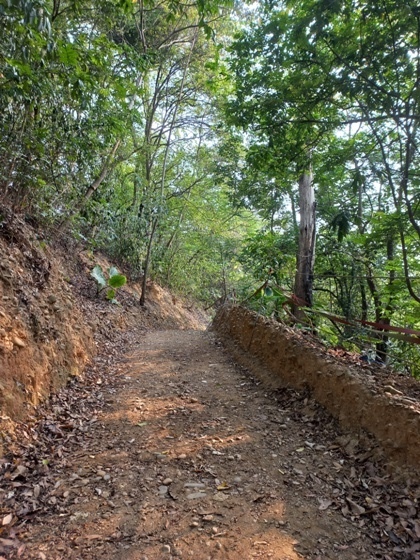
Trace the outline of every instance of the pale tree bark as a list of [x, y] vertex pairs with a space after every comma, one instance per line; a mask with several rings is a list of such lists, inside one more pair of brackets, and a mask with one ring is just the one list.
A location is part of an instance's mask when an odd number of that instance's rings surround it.
[[294, 289], [295, 303], [293, 307], [293, 314], [298, 322], [306, 322], [306, 318], [303, 306], [311, 307], [313, 303], [313, 277], [315, 257], [316, 223], [315, 224], [316, 210], [316, 206], [312, 171], [302, 173], [299, 179], [299, 203], [300, 213], [299, 236], [299, 244], [297, 258], [297, 266]]

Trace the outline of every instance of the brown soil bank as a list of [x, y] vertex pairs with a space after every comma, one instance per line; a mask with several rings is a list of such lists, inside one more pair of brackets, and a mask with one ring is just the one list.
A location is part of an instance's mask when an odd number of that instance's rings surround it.
[[110, 304], [103, 295], [98, 295], [95, 282], [91, 276], [92, 269], [99, 264], [105, 270], [114, 264], [100, 254], [94, 254], [73, 239], [44, 230], [35, 223], [0, 206], [0, 454], [2, 447], [2, 440], [11, 428], [2, 421], [21, 421], [27, 419], [38, 405], [64, 385], [73, 376], [80, 374], [99, 349], [115, 344], [119, 334], [132, 327], [148, 329], [163, 328], [201, 328], [204, 319], [188, 305], [154, 283], [148, 283], [147, 305], [140, 308], [140, 286], [128, 279], [128, 283], [118, 293], [119, 306]]
[[213, 321], [213, 328], [220, 335], [237, 360], [252, 369], [254, 373], [273, 386], [288, 386], [299, 390], [309, 389], [317, 401], [337, 419], [344, 430], [360, 435], [367, 431], [376, 441], [380, 450], [385, 453], [389, 461], [400, 468], [420, 471], [420, 409], [418, 400], [408, 397], [396, 387], [391, 377], [382, 369], [383, 379], [358, 365], [348, 365], [340, 363], [325, 351], [297, 337], [295, 333], [273, 321], [239, 307], [222, 307]]
[[39, 231], [5, 208], [0, 208], [0, 413], [18, 419], [23, 418], [33, 407], [64, 384], [69, 376], [78, 374], [95, 350], [92, 331], [76, 304], [71, 284], [63, 266]]

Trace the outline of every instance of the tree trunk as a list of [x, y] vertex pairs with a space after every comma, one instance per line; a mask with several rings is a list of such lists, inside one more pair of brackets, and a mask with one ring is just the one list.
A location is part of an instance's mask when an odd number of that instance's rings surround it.
[[[186, 63], [184, 68], [178, 95], [173, 109], [173, 113], [168, 132], [163, 160], [160, 181], [160, 206], [163, 203], [165, 190], [165, 183], [169, 151], [173, 132], [176, 123], [176, 119], [181, 102], [187, 73], [190, 63], [192, 54], [196, 44], [197, 38], [197, 30], [192, 40], [191, 46]], [[158, 214], [154, 219], [148, 245], [144, 268], [144, 275], [142, 283], [142, 288], [140, 300], [140, 305], [144, 306], [146, 301], [147, 279], [150, 264], [155, 233], [161, 216], [161, 209]], [[150, 182], [151, 176], [151, 168], [152, 164], [150, 161], [150, 167], [146, 170], [146, 174]], [[152, 121], [150, 121], [150, 130], [147, 131], [146, 138], [150, 138]], [[148, 142], [148, 147], [151, 145]]]
[[293, 308], [293, 314], [298, 322], [305, 322], [306, 318], [305, 313], [301, 306], [311, 307], [313, 303], [313, 277], [315, 258], [315, 250], [316, 230], [315, 217], [316, 205], [314, 192], [312, 171], [302, 173], [299, 180], [299, 202], [300, 214], [299, 237], [299, 245], [297, 257], [297, 267], [295, 281], [294, 294], [296, 302]]
[[145, 306], [146, 300], [147, 280], [148, 276], [151, 257], [153, 243], [157, 225], [158, 223], [158, 217], [155, 217], [149, 239], [145, 261], [144, 265], [144, 269], [142, 283], [142, 287], [140, 301], [140, 306]]

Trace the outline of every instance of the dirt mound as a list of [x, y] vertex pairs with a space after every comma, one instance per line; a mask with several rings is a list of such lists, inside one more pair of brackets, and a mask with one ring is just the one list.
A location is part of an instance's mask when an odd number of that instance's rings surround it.
[[403, 469], [420, 471], [420, 403], [418, 399], [419, 384], [413, 379], [396, 375], [383, 369], [365, 368], [355, 364], [345, 364], [312, 341], [299, 336], [295, 331], [240, 307], [225, 307], [220, 310], [213, 323], [215, 330], [220, 334], [238, 361], [245, 365], [272, 387], [289, 387], [300, 390], [308, 389], [317, 401], [337, 420], [343, 428], [356, 436], [358, 443], [366, 439], [366, 434], [374, 437], [373, 441], [363, 441], [366, 447], [376, 446], [379, 453], [385, 452], [388, 459]]
[[26, 418], [39, 403], [66, 383], [70, 377], [79, 374], [100, 345], [112, 340], [116, 332], [126, 329], [134, 324], [148, 328], [203, 328], [205, 318], [155, 284], [149, 285], [149, 302], [145, 308], [139, 307], [140, 287], [129, 282], [118, 294], [119, 305], [113, 305], [98, 296], [94, 280], [89, 276], [93, 267], [98, 263], [105, 269], [112, 265], [103, 256], [94, 254], [72, 240], [53, 240], [53, 236], [5, 208], [0, 208], [0, 408], [3, 422], [10, 418], [17, 420]]

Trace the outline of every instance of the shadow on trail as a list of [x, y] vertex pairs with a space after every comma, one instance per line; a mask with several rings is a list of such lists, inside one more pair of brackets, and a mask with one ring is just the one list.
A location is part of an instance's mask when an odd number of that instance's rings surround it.
[[[273, 399], [230, 361], [209, 335], [201, 332], [170, 331], [150, 334], [144, 347], [128, 355], [115, 387], [115, 397], [101, 417], [101, 428], [107, 439], [107, 447], [95, 455], [96, 469], [110, 474], [110, 480], [98, 483], [96, 504], [85, 502], [90, 517], [94, 519], [106, 509], [106, 522], [101, 521], [101, 535], [109, 540], [101, 546], [106, 557], [111, 558], [110, 541], [115, 538], [115, 527], [123, 549], [118, 558], [133, 560], [160, 558], [165, 556], [205, 559], [271, 558], [276, 559], [335, 558], [338, 550], [342, 559], [356, 558], [347, 545], [350, 539], [355, 550], [364, 548], [360, 533], [350, 526], [345, 534], [330, 511], [320, 513], [313, 489], [315, 483], [310, 477], [313, 467], [327, 451], [324, 445], [315, 451], [316, 441], [304, 442], [308, 436], [305, 425], [294, 427], [286, 409], [281, 409]], [[87, 521], [85, 532], [94, 531], [94, 525]]]

